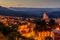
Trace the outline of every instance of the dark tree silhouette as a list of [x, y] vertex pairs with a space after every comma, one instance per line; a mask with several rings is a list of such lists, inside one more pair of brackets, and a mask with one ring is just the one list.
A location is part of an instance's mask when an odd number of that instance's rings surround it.
[[49, 25], [51, 29], [55, 28], [56, 24], [55, 20], [51, 19], [50, 18]]
[[49, 36], [45, 37], [45, 40], [53, 40], [53, 38]]
[[46, 24], [45, 20], [39, 20], [35, 21], [36, 23], [36, 25], [34, 29], [36, 31], [42, 31], [46, 29]]

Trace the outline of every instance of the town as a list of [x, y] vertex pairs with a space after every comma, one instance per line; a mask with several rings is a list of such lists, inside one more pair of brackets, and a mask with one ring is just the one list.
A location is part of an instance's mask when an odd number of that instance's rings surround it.
[[0, 15], [0, 39], [3, 40], [60, 40], [60, 18], [49, 18], [46, 12], [43, 13], [43, 18], [28, 18], [20, 17], [6, 16]]

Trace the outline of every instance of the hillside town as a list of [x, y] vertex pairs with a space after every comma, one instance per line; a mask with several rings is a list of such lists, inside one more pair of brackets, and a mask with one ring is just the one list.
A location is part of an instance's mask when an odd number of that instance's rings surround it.
[[43, 18], [28, 18], [20, 17], [6, 16], [0, 15], [0, 39], [3, 40], [60, 40], [60, 18], [49, 18], [46, 12], [43, 13]]

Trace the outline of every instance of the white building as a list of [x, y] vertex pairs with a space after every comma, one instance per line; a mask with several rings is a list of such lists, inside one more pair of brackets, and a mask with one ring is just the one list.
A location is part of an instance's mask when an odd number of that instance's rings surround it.
[[44, 12], [43, 15], [43, 20], [45, 20], [45, 22], [49, 22], [49, 18], [46, 12]]

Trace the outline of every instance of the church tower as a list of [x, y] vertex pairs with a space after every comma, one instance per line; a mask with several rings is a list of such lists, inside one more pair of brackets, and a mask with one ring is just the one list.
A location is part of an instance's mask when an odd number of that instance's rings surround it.
[[48, 17], [46, 13], [47, 12], [44, 12], [43, 16], [43, 20], [44, 18], [45, 20], [49, 18]]
[[49, 18], [46, 12], [44, 12], [43, 15], [43, 21], [44, 19], [47, 23], [49, 20]]

